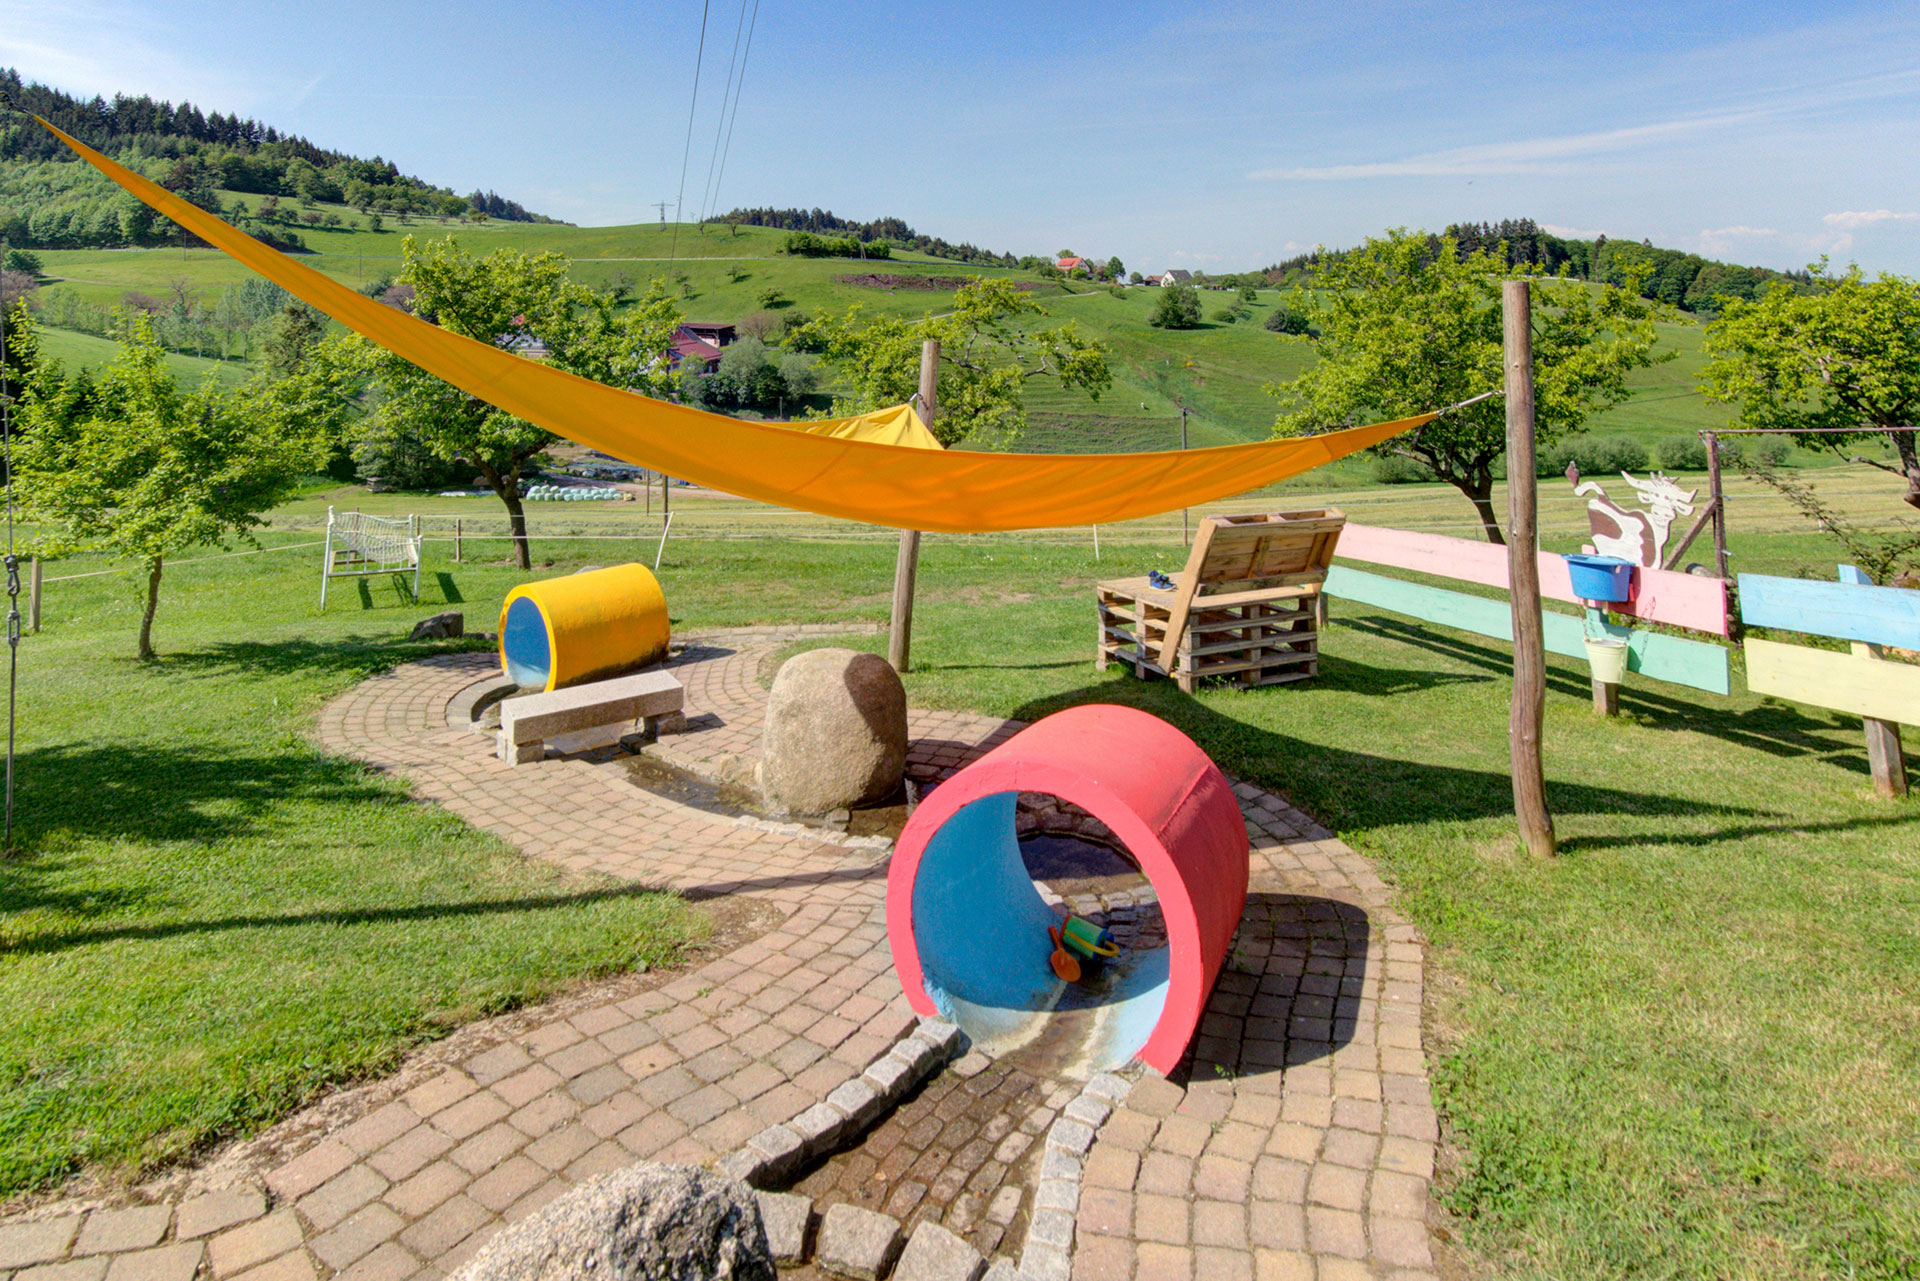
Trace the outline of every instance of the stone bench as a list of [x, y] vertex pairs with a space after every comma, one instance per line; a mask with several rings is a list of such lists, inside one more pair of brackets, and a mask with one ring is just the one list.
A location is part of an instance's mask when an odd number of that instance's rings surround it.
[[500, 726], [495, 740], [498, 758], [513, 765], [543, 759], [546, 739], [622, 723], [644, 722], [647, 733], [675, 732], [683, 722], [684, 688], [673, 676], [661, 671], [651, 671], [549, 691], [510, 698], [500, 703]]

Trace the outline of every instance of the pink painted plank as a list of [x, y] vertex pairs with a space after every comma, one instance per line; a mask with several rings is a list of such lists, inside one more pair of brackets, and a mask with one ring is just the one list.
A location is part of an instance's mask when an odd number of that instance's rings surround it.
[[[1481, 541], [1350, 523], [1343, 528], [1335, 554], [1339, 557], [1507, 589], [1508, 585], [1507, 549]], [[1636, 600], [1608, 607], [1631, 617], [1725, 636], [1729, 631], [1726, 584], [1718, 579], [1671, 571], [1640, 569]], [[1577, 603], [1564, 559], [1559, 554], [1538, 554], [1541, 593], [1547, 598]]]

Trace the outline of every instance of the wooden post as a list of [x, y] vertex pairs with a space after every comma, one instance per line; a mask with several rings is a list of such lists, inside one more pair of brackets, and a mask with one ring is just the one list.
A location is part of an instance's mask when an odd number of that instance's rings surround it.
[[38, 634], [41, 629], [41, 613], [43, 582], [43, 561], [37, 556], [33, 556], [31, 563], [29, 586], [29, 623], [32, 634]]
[[[1893, 722], [1871, 717], [1862, 717], [1870, 770], [1876, 793], [1885, 799], [1908, 795], [1909, 785], [1899, 725]], [[1854, 654], [1879, 658], [1884, 657], [1884, 649], [1880, 645], [1852, 642], [1851, 649]]]
[[1620, 685], [1594, 678], [1591, 683], [1594, 712], [1607, 718], [1618, 715]]
[[462, 518], [456, 517], [454, 536], [454, 563], [461, 563], [463, 547], [462, 540]]
[[1728, 557], [1725, 516], [1725, 502], [1716, 433], [1709, 431], [1700, 433], [1706, 443], [1717, 576], [1724, 580], [1728, 578]]
[[[905, 674], [910, 670], [910, 644], [920, 532], [902, 529], [898, 545], [889, 638], [889, 662], [898, 673]], [[931, 430], [937, 410], [937, 384], [940, 348], [938, 340], [928, 338], [923, 344], [918, 395], [922, 419]]]
[[1556, 853], [1556, 839], [1546, 802], [1542, 750], [1544, 702], [1544, 631], [1537, 559], [1537, 483], [1535, 477], [1535, 413], [1530, 323], [1530, 286], [1526, 280], [1509, 280], [1503, 286], [1509, 527], [1507, 533], [1513, 639], [1514, 676], [1510, 718], [1510, 764], [1517, 821], [1528, 850], [1538, 857]]
[[[1871, 717], [1862, 717], [1871, 776], [1878, 796], [1890, 799], [1908, 795], [1909, 785], [1898, 723]], [[1840, 565], [1839, 573], [1840, 582], [1861, 586], [1872, 586], [1871, 581], [1864, 572], [1852, 565]], [[1856, 641], [1850, 644], [1852, 654], [1879, 659], [1885, 657], [1884, 646]]]

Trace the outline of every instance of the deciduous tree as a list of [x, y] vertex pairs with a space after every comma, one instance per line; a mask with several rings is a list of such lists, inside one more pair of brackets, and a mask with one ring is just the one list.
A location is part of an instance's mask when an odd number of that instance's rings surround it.
[[[1501, 280], [1510, 274], [1503, 249], [1496, 246], [1460, 256], [1452, 238], [1395, 230], [1349, 253], [1323, 261], [1312, 306], [1320, 337], [1308, 338], [1320, 357], [1303, 375], [1267, 389], [1293, 408], [1277, 417], [1275, 435], [1300, 436], [1436, 411], [1503, 386]], [[1545, 444], [1580, 429], [1588, 415], [1627, 398], [1626, 375], [1655, 361], [1653, 309], [1639, 297], [1638, 281], [1598, 287], [1541, 278], [1537, 286], [1533, 317], [1537, 440]], [[1418, 460], [1471, 501], [1490, 543], [1505, 543], [1491, 498], [1495, 470], [1505, 450], [1505, 406], [1496, 398], [1463, 408], [1384, 444], [1375, 451]]]
[[1150, 326], [1173, 329], [1191, 329], [1199, 326], [1201, 318], [1201, 305], [1196, 291], [1186, 284], [1177, 284], [1163, 289], [1157, 298], [1148, 319]]
[[1920, 458], [1914, 432], [1888, 429], [1920, 425], [1920, 282], [1886, 273], [1868, 282], [1856, 266], [1837, 279], [1821, 263], [1815, 292], [1803, 294], [1778, 281], [1752, 302], [1732, 297], [1705, 339], [1708, 362], [1701, 389], [1711, 399], [1740, 405], [1742, 426], [1776, 429], [1815, 427], [1844, 429], [1803, 438], [1803, 443], [1839, 450], [1879, 431], [1888, 435], [1899, 457], [1898, 472], [1908, 481], [1904, 502], [1920, 507]]
[[1040, 305], [1008, 281], [975, 279], [958, 289], [948, 313], [915, 321], [893, 318], [866, 320], [858, 303], [841, 316], [814, 319], [796, 331], [797, 347], [818, 353], [841, 380], [833, 413], [854, 414], [902, 403], [916, 395], [922, 346], [929, 337], [941, 342], [935, 435], [946, 446], [970, 439], [1002, 447], [1016, 438], [1026, 422], [1022, 390], [1029, 380], [1045, 377], [1084, 391], [1094, 399], [1112, 383], [1106, 345], [1082, 336], [1073, 322], [1050, 328], [1028, 329], [1020, 323], [1023, 317], [1046, 315]]
[[142, 660], [154, 657], [151, 637], [166, 557], [189, 547], [253, 540], [249, 532], [267, 511], [290, 494], [300, 477], [324, 461], [328, 420], [279, 408], [260, 387], [228, 392], [210, 379], [193, 391], [182, 391], [168, 369], [150, 317], [137, 314], [125, 318], [126, 331], [115, 359], [93, 378], [67, 379], [56, 365], [40, 366], [21, 409], [23, 430], [14, 447], [19, 492], [31, 517], [52, 527], [40, 540], [51, 550], [99, 549], [141, 562], [148, 570], [137, 652]]
[[[659, 281], [633, 306], [620, 310], [613, 297], [569, 281], [567, 259], [550, 251], [532, 255], [505, 248], [479, 258], [462, 251], [451, 237], [420, 245], [407, 237], [399, 283], [412, 289], [412, 309], [450, 331], [500, 347], [513, 348], [535, 341], [544, 344], [551, 364], [599, 382], [662, 397], [671, 389], [671, 375], [664, 357], [681, 314]], [[519, 486], [526, 463], [558, 439], [553, 434], [446, 383], [389, 352], [375, 351], [372, 357], [381, 395], [373, 430], [406, 432], [436, 458], [470, 464], [501, 500], [508, 513], [517, 566], [532, 567]]]

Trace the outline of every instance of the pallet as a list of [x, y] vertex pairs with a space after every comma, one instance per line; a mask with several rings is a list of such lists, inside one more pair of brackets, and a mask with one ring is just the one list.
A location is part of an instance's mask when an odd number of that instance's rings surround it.
[[1149, 674], [1172, 677], [1183, 691], [1192, 692], [1200, 680], [1222, 678], [1247, 687], [1293, 682], [1317, 676], [1317, 647], [1325, 616], [1324, 581], [1345, 517], [1335, 509], [1209, 519], [1202, 524], [1187, 565], [1170, 589], [1155, 588], [1144, 578], [1100, 582], [1096, 587], [1097, 630], [1096, 662], [1101, 671], [1114, 662], [1124, 663], [1143, 679]]

